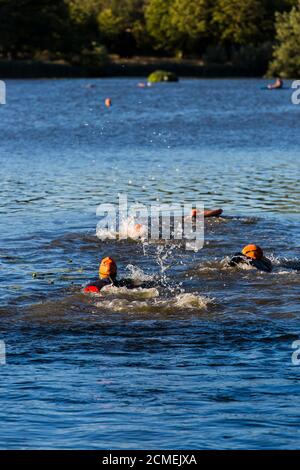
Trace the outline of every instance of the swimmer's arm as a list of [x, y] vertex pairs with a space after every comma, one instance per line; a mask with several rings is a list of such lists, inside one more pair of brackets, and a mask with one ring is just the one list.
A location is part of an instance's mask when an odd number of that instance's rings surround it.
[[147, 288], [151, 288], [157, 285], [152, 281], [143, 281], [137, 282], [139, 281], [128, 278], [123, 278], [125, 279], [118, 280], [114, 285], [117, 287], [125, 287], [129, 289], [137, 288], [139, 287], [144, 289]]
[[222, 216], [220, 215], [224, 212], [223, 211], [222, 209], [217, 209], [215, 210], [204, 210], [204, 216], [205, 218], [210, 217], [217, 217]]
[[110, 282], [109, 282], [105, 280], [97, 279], [96, 280], [89, 283], [84, 287], [84, 293], [93, 292], [95, 293], [100, 292], [103, 287], [114, 283]]
[[273, 265], [271, 261], [267, 258], [263, 258], [263, 261], [265, 268], [264, 270], [269, 273], [272, 272], [273, 268]]
[[118, 280], [114, 282], [114, 285], [117, 287], [125, 287], [129, 289], [136, 287], [136, 286], [133, 280], [129, 278], [124, 278], [119, 280]]
[[245, 261], [245, 259], [242, 253], [235, 253], [235, 254], [231, 259], [228, 264], [229, 264], [229, 266], [233, 267]]

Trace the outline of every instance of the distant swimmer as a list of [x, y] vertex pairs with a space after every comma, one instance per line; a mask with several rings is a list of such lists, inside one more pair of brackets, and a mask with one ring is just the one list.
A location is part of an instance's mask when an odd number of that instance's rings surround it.
[[125, 231], [126, 234], [126, 228], [127, 230], [127, 236], [130, 238], [135, 240], [140, 239], [144, 239], [147, 235], [147, 227], [144, 225], [140, 223], [136, 223], [133, 225], [131, 224], [125, 225], [124, 230], [122, 226], [121, 227], [120, 235], [122, 235], [122, 231]]
[[117, 266], [114, 260], [109, 257], [104, 257], [101, 261], [99, 268], [99, 278], [93, 281], [87, 285], [84, 289], [84, 293], [99, 293], [103, 287], [111, 285], [115, 286], [119, 284], [117, 280]]
[[[221, 209], [217, 209], [213, 210], [204, 210], [204, 218], [215, 217], [219, 217], [223, 212], [223, 210]], [[192, 209], [191, 217], [195, 220], [197, 216], [201, 214], [201, 212], [200, 211], [196, 209]]]
[[269, 90], [273, 90], [280, 89], [283, 87], [283, 80], [281, 78], [277, 78], [275, 82], [276, 83], [270, 84], [268, 84], [267, 87]]
[[267, 272], [271, 272], [273, 268], [272, 266], [272, 262], [264, 256], [263, 251], [258, 245], [251, 244], [244, 247], [241, 252], [237, 253], [233, 256], [229, 262], [229, 265], [233, 267], [237, 266], [246, 265], [254, 267], [261, 271]]
[[[85, 287], [84, 290], [85, 293], [99, 293], [103, 287], [108, 286], [121, 287], [125, 287], [129, 289], [137, 288], [137, 283], [132, 280], [128, 278], [117, 280], [117, 266], [115, 261], [110, 257], [106, 257], [101, 260], [99, 268], [99, 278], [94, 280]], [[151, 287], [148, 281], [147, 286], [145, 282], [143, 285], [139, 284], [138, 285], [140, 287]]]
[[153, 86], [152, 85], [152, 83], [150, 82], [140, 82], [136, 85], [140, 88], [144, 88]]

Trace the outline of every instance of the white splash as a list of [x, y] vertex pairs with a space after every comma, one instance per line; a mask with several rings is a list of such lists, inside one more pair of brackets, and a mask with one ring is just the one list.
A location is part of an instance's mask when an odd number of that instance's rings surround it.
[[147, 231], [147, 226], [142, 223], [136, 222], [136, 221], [133, 217], [129, 217], [129, 218], [122, 221], [120, 225], [119, 236], [122, 237], [129, 238], [133, 240], [142, 240], [146, 238], [148, 234]]
[[109, 286], [104, 286], [101, 290], [101, 295], [104, 297], [124, 298], [137, 300], [138, 299], [149, 299], [159, 297], [159, 291], [155, 288], [147, 288], [149, 289], [139, 287], [135, 288], [129, 289], [125, 287], [118, 287], [111, 285]]
[[146, 224], [141, 222], [137, 222], [135, 218], [129, 216], [129, 218], [122, 220], [120, 224], [119, 231], [113, 230], [115, 229], [102, 228], [99, 225], [96, 230], [96, 235], [99, 239], [103, 240], [108, 239], [114, 240], [119, 239], [128, 239], [140, 241], [146, 240], [148, 235], [148, 229]]
[[154, 313], [163, 313], [172, 314], [188, 310], [191, 311], [206, 311], [208, 306], [213, 303], [213, 299], [205, 297], [200, 295], [188, 293], [179, 294], [173, 297], [166, 299], [159, 298], [159, 292], [156, 288], [146, 289], [139, 288], [135, 289], [128, 289], [124, 287], [119, 288], [106, 286], [108, 287], [102, 289], [101, 301], [96, 302], [96, 308], [117, 312], [130, 312], [141, 313], [145, 312]]
[[132, 279], [134, 282], [139, 283], [153, 280], [155, 276], [151, 275], [145, 274], [141, 268], [133, 265], [132, 264], [128, 264], [126, 267], [126, 271], [128, 271], [130, 279]]

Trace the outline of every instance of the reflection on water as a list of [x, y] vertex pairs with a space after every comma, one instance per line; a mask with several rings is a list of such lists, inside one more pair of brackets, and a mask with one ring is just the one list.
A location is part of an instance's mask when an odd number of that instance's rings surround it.
[[[85, 80], [35, 81], [8, 81], [8, 105], [1, 107], [0, 190], [1, 231], [0, 236], [0, 317], [1, 337], [7, 345], [7, 366], [1, 368], [1, 422], [5, 424], [0, 432], [1, 448], [294, 448], [299, 445], [297, 394], [299, 369], [291, 364], [292, 342], [299, 337], [299, 156], [298, 107], [290, 104], [290, 90], [273, 93], [262, 90], [260, 80], [184, 80], [176, 84], [138, 89], [135, 80], [113, 80], [95, 80], [95, 88], [86, 88]], [[205, 221], [205, 247], [197, 253], [185, 250], [182, 242], [101, 241], [96, 235], [96, 206], [103, 202], [118, 203], [118, 193], [126, 193], [130, 202], [204, 202], [207, 208], [224, 207], [224, 217]], [[81, 293], [81, 286], [96, 275], [99, 261], [103, 255], [113, 256], [118, 264], [120, 277], [129, 277], [138, 282], [153, 281], [154, 285], [145, 290], [109, 289], [101, 295], [88, 296]], [[272, 274], [228, 268], [225, 260], [249, 241], [262, 246], [274, 265]], [[112, 97], [113, 107], [104, 110], [103, 98]]]

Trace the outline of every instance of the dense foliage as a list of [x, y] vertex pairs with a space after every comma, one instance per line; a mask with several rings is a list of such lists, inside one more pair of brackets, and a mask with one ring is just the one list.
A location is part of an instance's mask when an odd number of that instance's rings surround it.
[[278, 13], [276, 15], [276, 28], [277, 34], [276, 36], [277, 42], [274, 53], [274, 59], [270, 66], [270, 72], [285, 77], [298, 77], [300, 74], [300, 0], [296, 4], [290, 12]]
[[105, 61], [106, 52], [123, 56], [142, 55], [152, 55], [202, 58], [208, 63], [242, 62], [249, 59], [251, 64], [261, 61], [265, 67], [271, 57], [272, 47], [276, 47], [271, 69], [278, 74], [299, 73], [299, 29], [300, 5], [299, 0], [0, 0], [0, 54], [2, 58], [22, 59], [26, 58], [55, 60], [63, 59], [73, 63], [82, 63], [98, 65]]

